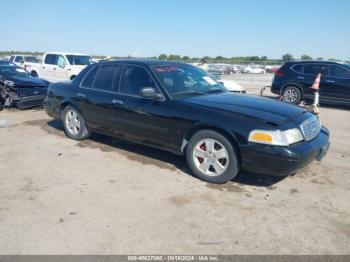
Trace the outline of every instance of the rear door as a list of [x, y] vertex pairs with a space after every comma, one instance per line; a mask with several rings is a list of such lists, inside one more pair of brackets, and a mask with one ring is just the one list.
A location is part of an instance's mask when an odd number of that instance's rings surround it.
[[336, 65], [330, 64], [328, 67], [328, 75], [326, 76], [326, 80], [327, 90], [329, 90], [330, 96], [331, 99], [336, 101], [345, 102], [350, 102], [350, 68], [347, 67], [343, 65]]
[[87, 125], [104, 133], [118, 133], [118, 126], [114, 124], [115, 115], [118, 115], [122, 109], [123, 103], [121, 96], [116, 92], [118, 89], [121, 70], [121, 66], [113, 64], [100, 65], [102, 66], [97, 65], [92, 68], [86, 75], [79, 86], [77, 96], [78, 103]]

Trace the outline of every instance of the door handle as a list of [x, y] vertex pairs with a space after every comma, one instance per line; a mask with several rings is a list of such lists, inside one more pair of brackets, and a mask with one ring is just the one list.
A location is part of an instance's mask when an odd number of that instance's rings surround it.
[[305, 79], [305, 77], [299, 76], [298, 75], [298, 79]]
[[45, 69], [45, 66], [41, 67], [44, 69]]
[[80, 98], [85, 98], [85, 94], [79, 93], [77, 93], [77, 97]]
[[53, 68], [53, 70], [56, 70], [56, 68]]
[[335, 83], [335, 81], [331, 80], [326, 80], [327, 83]]
[[118, 105], [123, 105], [124, 103], [122, 100], [114, 99], [112, 101], [113, 104]]

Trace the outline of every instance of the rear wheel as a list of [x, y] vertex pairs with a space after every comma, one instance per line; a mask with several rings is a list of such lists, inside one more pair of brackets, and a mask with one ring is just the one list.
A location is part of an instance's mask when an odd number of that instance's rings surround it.
[[202, 130], [192, 136], [187, 146], [186, 155], [187, 162], [191, 170], [196, 177], [208, 182], [221, 184], [230, 181], [237, 175], [239, 170], [236, 153], [230, 141], [224, 136], [217, 132], [209, 130]]
[[67, 106], [64, 110], [62, 118], [66, 135], [73, 139], [77, 140], [81, 140], [86, 139], [90, 136], [90, 132], [86, 126], [83, 118], [79, 111], [75, 108], [71, 106]]
[[294, 86], [287, 86], [284, 90], [282, 94], [283, 100], [289, 103], [299, 104], [302, 98], [300, 89]]

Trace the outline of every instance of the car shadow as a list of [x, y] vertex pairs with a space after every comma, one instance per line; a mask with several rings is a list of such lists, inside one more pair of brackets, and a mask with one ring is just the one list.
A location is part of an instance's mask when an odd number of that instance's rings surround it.
[[[177, 169], [190, 176], [193, 176], [183, 156], [176, 155], [169, 152], [154, 148], [130, 142], [117, 138], [97, 133], [93, 133], [89, 139], [81, 142], [87, 144], [82, 147], [100, 148], [103, 151], [110, 152], [114, 150], [119, 152], [125, 155], [125, 151], [128, 155], [133, 154], [134, 156], [129, 158], [142, 163], [153, 164], [160, 167], [175, 167], [171, 170], [175, 170]], [[275, 176], [253, 173], [242, 170], [232, 181], [233, 182], [245, 185], [260, 187], [268, 187], [286, 178], [282, 176]], [[65, 131], [61, 120], [52, 120], [47, 122], [48, 126], [61, 132]], [[92, 146], [91, 141], [96, 142]]]

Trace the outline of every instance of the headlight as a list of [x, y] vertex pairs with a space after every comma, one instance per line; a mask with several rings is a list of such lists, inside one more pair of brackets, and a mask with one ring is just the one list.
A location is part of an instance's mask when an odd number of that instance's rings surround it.
[[295, 143], [303, 140], [304, 138], [301, 132], [298, 128], [293, 128], [295, 129], [284, 130], [286, 131], [277, 130], [273, 131], [263, 130], [254, 130], [250, 132], [249, 139], [247, 139], [251, 142], [274, 145], [279, 146], [288, 146]]
[[13, 81], [7, 80], [3, 83], [7, 86], [10, 87], [14, 87], [15, 83]]

